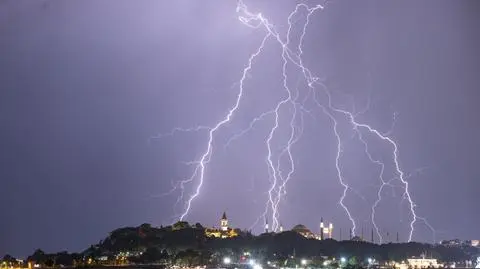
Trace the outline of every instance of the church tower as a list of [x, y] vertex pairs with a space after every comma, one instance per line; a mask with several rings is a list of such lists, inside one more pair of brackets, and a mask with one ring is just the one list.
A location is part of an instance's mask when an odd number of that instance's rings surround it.
[[226, 213], [224, 212], [220, 221], [220, 227], [222, 231], [227, 231], [228, 229], [228, 220], [226, 216]]

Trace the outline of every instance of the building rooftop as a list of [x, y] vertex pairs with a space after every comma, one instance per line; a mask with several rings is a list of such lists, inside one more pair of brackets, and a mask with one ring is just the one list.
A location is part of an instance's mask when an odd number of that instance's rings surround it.
[[292, 229], [292, 231], [306, 235], [304, 234], [313, 234], [305, 225], [299, 224], [295, 226]]

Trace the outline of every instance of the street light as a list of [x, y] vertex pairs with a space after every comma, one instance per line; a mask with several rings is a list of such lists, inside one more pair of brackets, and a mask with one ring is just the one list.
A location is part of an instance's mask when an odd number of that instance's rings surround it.
[[368, 263], [371, 264], [373, 263], [373, 259], [372, 258], [368, 258]]
[[304, 267], [307, 263], [307, 260], [303, 259], [302, 258], [301, 263]]
[[230, 264], [231, 263], [231, 259], [228, 257], [224, 257], [223, 262], [225, 264]]
[[340, 263], [345, 263], [346, 262], [346, 258], [345, 257], [341, 257], [340, 261], [342, 262]]

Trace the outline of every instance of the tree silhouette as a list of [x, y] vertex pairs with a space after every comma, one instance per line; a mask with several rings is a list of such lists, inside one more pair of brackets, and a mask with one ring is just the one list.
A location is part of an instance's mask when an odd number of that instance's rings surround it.
[[325, 257], [336, 258], [345, 257], [349, 259], [345, 266], [352, 268], [364, 265], [369, 257], [380, 261], [391, 260], [399, 262], [413, 256], [420, 256], [423, 252], [429, 257], [433, 257], [445, 262], [471, 260], [480, 255], [480, 249], [467, 246], [451, 247], [418, 243], [393, 243], [378, 245], [370, 242], [358, 241], [337, 241], [332, 239], [322, 240], [308, 239], [295, 232], [287, 231], [280, 233], [267, 233], [255, 236], [247, 232], [240, 232], [238, 237], [230, 238], [210, 238], [205, 236], [205, 230], [199, 222], [192, 226], [185, 222], [178, 222], [172, 226], [162, 227], [154, 227], [146, 223], [136, 227], [125, 227], [114, 230], [103, 240], [96, 245], [91, 246], [80, 254], [70, 254], [63, 252], [48, 255], [38, 248], [27, 260], [44, 265], [66, 266], [77, 265], [91, 257], [94, 262], [101, 256], [113, 256], [121, 252], [144, 252], [140, 256], [128, 258], [131, 263], [161, 263], [170, 265], [175, 262], [187, 266], [191, 266], [200, 264], [217, 265], [222, 264], [223, 257], [228, 256], [235, 261], [239, 261], [244, 252], [249, 252], [257, 261], [262, 262], [270, 261], [283, 267], [298, 264], [300, 259], [308, 258], [311, 264], [321, 266]]

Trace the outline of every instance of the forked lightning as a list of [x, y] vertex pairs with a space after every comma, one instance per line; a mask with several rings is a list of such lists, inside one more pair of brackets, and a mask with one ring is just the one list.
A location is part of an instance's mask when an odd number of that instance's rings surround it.
[[[242, 0], [237, 3], [238, 20], [245, 26], [263, 31], [265, 35], [255, 51], [249, 56], [245, 67], [241, 73], [237, 95], [231, 107], [212, 127], [202, 126], [187, 129], [175, 128], [165, 135], [172, 135], [180, 131], [205, 131], [209, 134], [200, 158], [192, 163], [194, 167], [192, 175], [188, 178], [174, 185], [174, 189], [180, 189], [180, 195], [177, 200], [177, 204], [184, 201], [185, 205], [179, 219], [184, 220], [191, 210], [195, 200], [201, 192], [204, 181], [208, 180], [204, 175], [214, 151], [214, 142], [218, 131], [230, 124], [241, 107], [243, 98], [246, 93], [244, 85], [257, 57], [261, 56], [262, 52], [267, 49], [267, 40], [281, 47], [282, 75], [279, 79], [284, 96], [273, 108], [267, 109], [261, 114], [252, 120], [248, 128], [232, 136], [224, 146], [225, 150], [237, 139], [241, 138], [245, 133], [252, 131], [255, 124], [269, 124], [269, 131], [265, 141], [265, 162], [270, 186], [267, 193], [266, 202], [263, 213], [257, 220], [255, 224], [262, 219], [271, 219], [271, 231], [278, 231], [280, 227], [280, 213], [281, 201], [287, 193], [288, 182], [293, 181], [295, 170], [295, 158], [293, 152], [294, 147], [304, 132], [304, 112], [313, 113], [304, 107], [305, 101], [309, 99], [332, 121], [331, 130], [336, 140], [336, 148], [335, 165], [338, 181], [343, 189], [338, 202], [350, 221], [353, 235], [357, 227], [355, 219], [350, 209], [345, 203], [345, 199], [350, 192], [354, 191], [349, 185], [344, 177], [341, 162], [345, 146], [342, 140], [342, 134], [338, 127], [339, 121], [348, 123], [362, 144], [366, 155], [370, 161], [379, 167], [379, 178], [380, 184], [375, 201], [371, 207], [371, 221], [375, 229], [380, 242], [384, 241], [376, 221], [376, 209], [381, 202], [383, 189], [387, 186], [395, 187], [389, 181], [384, 179], [385, 165], [381, 160], [374, 158], [369, 150], [369, 145], [364, 138], [369, 135], [377, 143], [385, 143], [391, 147], [391, 160], [394, 165], [395, 174], [394, 179], [402, 183], [403, 195], [407, 202], [411, 217], [409, 228], [408, 241], [412, 240], [416, 222], [422, 220], [430, 229], [431, 227], [424, 218], [418, 216], [415, 203], [410, 192], [410, 186], [400, 165], [397, 144], [388, 134], [384, 134], [368, 124], [360, 122], [356, 119], [357, 114], [333, 105], [331, 94], [319, 77], [314, 76], [310, 70], [303, 64], [303, 42], [306, 36], [311, 17], [316, 12], [324, 9], [324, 5], [309, 6], [303, 3], [297, 4], [286, 20], [288, 27], [284, 36], [279, 33], [274, 24], [261, 13], [250, 12], [247, 6]], [[280, 152], [276, 153], [273, 143], [281, 124], [288, 123], [289, 135]], [[305, 92], [301, 92], [298, 87], [294, 89], [289, 86], [292, 80], [287, 67], [298, 69], [307, 88]], [[300, 15], [304, 16], [296, 46], [292, 46], [291, 38], [295, 25], [293, 18]], [[195, 190], [185, 198], [184, 192], [186, 184], [193, 184]], [[284, 157], [287, 161], [287, 167], [281, 165]], [[297, 100], [301, 94], [307, 99], [301, 101]], [[288, 117], [284, 119], [286, 113]]]

